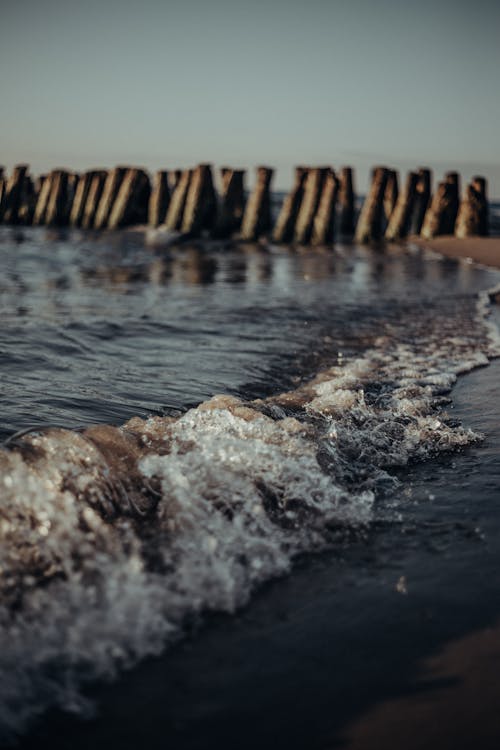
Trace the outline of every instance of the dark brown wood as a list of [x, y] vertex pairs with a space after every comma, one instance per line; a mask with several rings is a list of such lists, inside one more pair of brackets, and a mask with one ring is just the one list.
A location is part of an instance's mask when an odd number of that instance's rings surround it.
[[3, 201], [4, 199], [6, 182], [2, 172], [2, 176], [0, 176], [0, 220], [3, 214]]
[[221, 174], [222, 188], [220, 200], [218, 206], [216, 223], [214, 231], [214, 236], [221, 238], [225, 238], [229, 237], [240, 230], [245, 205], [244, 188], [244, 170], [235, 170], [228, 168], [221, 168]]
[[178, 183], [172, 194], [169, 206], [167, 212], [165, 222], [167, 229], [174, 231], [180, 230], [182, 224], [186, 201], [190, 183], [192, 178], [193, 170], [187, 168], [182, 174]]
[[305, 245], [309, 244], [312, 235], [314, 219], [318, 208], [325, 178], [330, 169], [322, 167], [320, 168], [309, 168], [304, 187], [304, 192], [297, 218], [295, 226], [294, 239], [296, 243]]
[[18, 212], [21, 206], [24, 182], [28, 169], [28, 165], [18, 165], [14, 167], [11, 175], [5, 184], [4, 195], [2, 202], [2, 214], [0, 218], [5, 224], [15, 224], [19, 223]]
[[133, 225], [146, 223], [148, 216], [148, 207], [151, 189], [149, 177], [144, 170], [135, 168], [130, 168], [124, 177], [112, 208], [108, 223], [108, 227], [113, 230]]
[[93, 169], [80, 175], [76, 188], [70, 212], [69, 222], [72, 227], [81, 227], [86, 203], [91, 183], [95, 173]]
[[384, 211], [387, 222], [389, 222], [399, 197], [399, 180], [398, 173], [392, 169], [388, 170], [387, 182], [384, 194]]
[[425, 239], [430, 239], [437, 236], [453, 234], [458, 211], [459, 199], [459, 175], [455, 172], [450, 172], [445, 175], [445, 180], [440, 182], [430, 204], [425, 216], [421, 231], [421, 236]]
[[40, 226], [45, 224], [47, 210], [53, 179], [55, 175], [55, 172], [50, 172], [45, 178], [42, 183], [38, 195], [32, 222], [34, 226]]
[[474, 236], [487, 236], [489, 232], [488, 221], [488, 212], [487, 183], [485, 177], [474, 177], [469, 185], [467, 186], [465, 195], [460, 205], [457, 217], [455, 229], [455, 233], [457, 237], [462, 238]]
[[431, 189], [432, 173], [430, 169], [426, 168], [419, 168], [418, 172], [419, 178], [416, 190], [414, 212], [411, 225], [411, 234], [420, 235], [425, 215], [429, 206], [431, 198]]
[[402, 239], [408, 236], [415, 203], [416, 192], [419, 176], [416, 172], [409, 172], [404, 187], [392, 212], [385, 234], [386, 239], [391, 240], [397, 240]]
[[270, 186], [274, 172], [272, 168], [260, 166], [257, 169], [257, 174], [256, 183], [252, 192], [247, 201], [242, 221], [241, 238], [246, 241], [255, 241], [268, 232], [271, 228], [271, 213]]
[[27, 226], [31, 225], [32, 223], [37, 197], [33, 180], [30, 175], [25, 175], [21, 198], [21, 203], [18, 212], [18, 223]]
[[373, 171], [373, 175], [370, 189], [365, 199], [358, 221], [355, 234], [356, 241], [360, 243], [368, 243], [380, 240], [382, 236], [382, 226], [383, 202], [388, 174], [388, 169], [385, 167], [376, 167]]
[[95, 228], [95, 220], [97, 211], [100, 205], [105, 186], [109, 177], [109, 173], [104, 170], [102, 171], [95, 171], [91, 179], [87, 197], [85, 204], [81, 221], [81, 227], [84, 229], [91, 229]]
[[353, 235], [355, 228], [355, 208], [354, 175], [352, 167], [342, 167], [340, 174], [340, 182], [338, 199], [340, 208], [340, 233], [344, 235]]
[[173, 170], [168, 170], [168, 180], [170, 191], [171, 196], [179, 183], [183, 173], [183, 171], [179, 169]]
[[196, 235], [205, 230], [210, 230], [214, 227], [217, 207], [212, 175], [211, 165], [207, 164], [200, 164], [194, 169], [186, 198], [186, 202], [181, 229], [183, 233]]
[[166, 213], [170, 200], [170, 190], [168, 184], [168, 173], [164, 170], [160, 170], [155, 173], [153, 180], [153, 184], [148, 209], [148, 222], [149, 226], [156, 227], [164, 223], [166, 217]]
[[51, 187], [48, 199], [44, 224], [49, 227], [61, 227], [68, 224], [67, 203], [68, 179], [69, 175], [66, 170], [55, 170], [52, 174]]
[[339, 187], [339, 181], [333, 170], [329, 170], [324, 178], [322, 191], [318, 207], [314, 218], [311, 244], [317, 246], [331, 245], [334, 240], [334, 226], [335, 210]]
[[295, 177], [294, 184], [291, 191], [285, 198], [274, 228], [272, 237], [274, 242], [281, 243], [289, 243], [293, 240], [297, 218], [304, 194], [304, 187], [307, 176], [307, 167], [299, 166], [295, 168]]
[[93, 227], [97, 229], [102, 229], [108, 226], [111, 213], [123, 180], [128, 168], [121, 165], [110, 170], [107, 175], [106, 180], [99, 199], [99, 203], [95, 210], [95, 217], [93, 223]]

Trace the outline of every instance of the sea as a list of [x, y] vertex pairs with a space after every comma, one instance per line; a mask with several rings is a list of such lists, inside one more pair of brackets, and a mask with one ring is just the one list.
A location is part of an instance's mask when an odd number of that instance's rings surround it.
[[[36, 746], [40, 736], [50, 737], [51, 747], [71, 747], [96, 720], [102, 728], [91, 744], [103, 748], [117, 714], [106, 719], [107, 691], [119, 695], [123, 684], [152, 685], [158, 747], [222, 747], [238, 738], [240, 747], [306, 747], [292, 719], [282, 730], [286, 674], [276, 667], [278, 648], [270, 635], [283, 626], [276, 612], [284, 608], [292, 622], [311, 606], [333, 630], [335, 659], [314, 655], [340, 684], [356, 662], [360, 696], [366, 686], [355, 654], [349, 662], [353, 605], [360, 603], [375, 621], [395, 601], [410, 600], [413, 584], [431, 607], [450, 596], [465, 609], [472, 592], [482, 591], [474, 610], [495, 615], [492, 566], [499, 561], [500, 483], [492, 435], [498, 432], [493, 373], [500, 350], [497, 314], [490, 301], [500, 282], [500, 272], [424, 250], [411, 243], [363, 247], [339, 239], [331, 249], [315, 249], [198, 241], [152, 246], [143, 230], [100, 233], [0, 226], [1, 277], [0, 490], [0, 739], [2, 746]], [[213, 682], [204, 696], [167, 685], [171, 673], [179, 680], [179, 660], [186, 643], [208, 643], [218, 659], [183, 657], [190, 676], [202, 662], [216, 683], [227, 639], [234, 653], [251, 636], [253, 661], [260, 662], [251, 613], [258, 619], [263, 654], [272, 649], [269, 703], [244, 697], [225, 683], [210, 715]], [[141, 445], [140, 459], [130, 470], [148, 490], [143, 503], [130, 493], [123, 464], [118, 492], [109, 459], [83, 431], [94, 425], [121, 426], [121, 437]], [[308, 643], [304, 710], [318, 728], [317, 706], [328, 712], [324, 687], [309, 688], [312, 634], [302, 622], [300, 643]], [[464, 575], [457, 585], [454, 565], [465, 561], [486, 580], [482, 587]], [[252, 729], [242, 735], [227, 714], [237, 715], [244, 701]], [[450, 606], [442, 615], [447, 625], [438, 637], [457, 632], [457, 612]], [[135, 721], [147, 733], [121, 745], [151, 739], [146, 709]], [[492, 206], [493, 232], [499, 232], [500, 206]], [[464, 630], [473, 625], [459, 607]], [[364, 619], [363, 636], [370, 640], [370, 623]], [[167, 675], [158, 686], [158, 663]], [[344, 718], [352, 714], [339, 698]], [[258, 735], [264, 725], [272, 734]]]

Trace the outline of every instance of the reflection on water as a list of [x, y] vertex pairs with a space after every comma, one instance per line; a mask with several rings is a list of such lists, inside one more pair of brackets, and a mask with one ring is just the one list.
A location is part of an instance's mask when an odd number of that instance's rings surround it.
[[428, 259], [418, 250], [407, 251], [397, 246], [374, 249], [339, 244], [333, 251], [290, 251], [253, 244], [231, 249], [211, 243], [208, 250], [195, 243], [160, 251], [146, 247], [141, 233], [128, 232], [104, 234], [1, 228], [0, 239], [3, 272], [0, 287], [3, 325], [0, 334], [3, 379], [1, 389], [2, 420], [0, 430], [3, 435], [33, 424], [61, 423], [70, 426], [99, 422], [120, 422], [135, 414], [158, 413], [196, 403], [218, 392], [255, 397], [285, 388], [311, 372], [321, 361], [334, 361], [339, 351], [354, 351], [378, 334], [380, 321], [415, 313], [421, 305], [442, 305], [445, 298], [473, 294], [493, 283], [494, 273], [448, 259]]

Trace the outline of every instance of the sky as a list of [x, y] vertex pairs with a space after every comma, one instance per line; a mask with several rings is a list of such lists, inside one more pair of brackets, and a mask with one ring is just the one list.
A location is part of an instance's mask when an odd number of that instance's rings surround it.
[[500, 199], [500, 0], [491, 0], [269, 0], [37, 0], [0, 0], [0, 165], [28, 162], [35, 173], [63, 166], [77, 170], [124, 163], [153, 169], [185, 167], [204, 161], [252, 170], [258, 163], [276, 167], [275, 188], [289, 188], [294, 164], [356, 167], [359, 192], [365, 191], [369, 166], [383, 164], [403, 170], [430, 165], [438, 179], [446, 169], [458, 169], [466, 180], [478, 172], [490, 180], [490, 195]]

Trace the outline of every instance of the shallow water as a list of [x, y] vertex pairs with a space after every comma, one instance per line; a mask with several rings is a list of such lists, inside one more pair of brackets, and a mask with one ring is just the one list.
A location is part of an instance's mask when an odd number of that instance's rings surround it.
[[59, 424], [71, 427], [98, 422], [117, 424], [132, 416], [182, 409], [220, 392], [251, 397], [267, 395], [291, 386], [296, 378], [317, 371], [319, 362], [335, 362], [338, 352], [347, 354], [365, 346], [390, 321], [404, 315], [415, 316], [429, 304], [444, 306], [490, 285], [495, 274], [445, 260], [424, 261], [421, 254], [406, 255], [396, 251], [390, 255], [339, 245], [334, 253], [291, 254], [281, 251], [269, 254], [252, 248], [244, 252], [203, 252], [191, 246], [165, 253], [145, 248], [142, 236], [129, 233], [95, 238], [76, 234], [51, 235], [44, 230], [15, 230], [1, 227], [0, 248], [3, 273], [0, 289], [2, 323], [0, 341], [2, 370], [0, 435], [34, 425]]
[[[164, 252], [145, 248], [142, 235], [48, 235], [36, 229], [19, 235], [2, 228], [0, 250], [6, 270], [2, 283], [2, 434], [29, 427], [118, 423], [134, 415], [151, 418], [129, 422], [125, 432], [84, 434], [38, 430], [15, 442], [2, 457], [1, 549], [2, 584], [0, 682], [0, 725], [5, 733], [24, 731], [35, 716], [53, 704], [78, 713], [88, 708], [81, 688], [90, 680], [109, 678], [177, 638], [205, 610], [235, 612], [266, 579], [288, 572], [296, 555], [361, 540], [380, 523], [399, 528], [409, 514], [404, 485], [406, 466], [475, 444], [481, 437], [446, 413], [448, 394], [458, 374], [487, 363], [498, 351], [498, 341], [478, 304], [478, 292], [498, 284], [498, 273], [408, 249], [373, 250], [341, 245], [325, 253], [183, 247]], [[192, 409], [217, 393], [231, 394], [233, 399], [216, 399]], [[115, 466], [118, 447], [126, 451], [127, 461]]]

